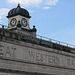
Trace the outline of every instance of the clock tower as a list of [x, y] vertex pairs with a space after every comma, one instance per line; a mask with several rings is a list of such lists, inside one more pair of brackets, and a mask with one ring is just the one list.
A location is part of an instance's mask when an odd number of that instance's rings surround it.
[[9, 30], [19, 33], [29, 36], [33, 36], [36, 37], [36, 29], [34, 25], [32, 29], [29, 27], [29, 20], [31, 17], [29, 13], [26, 9], [20, 7], [20, 4], [18, 4], [17, 8], [11, 9], [8, 13], [8, 17], [7, 15], [8, 21], [8, 30]]

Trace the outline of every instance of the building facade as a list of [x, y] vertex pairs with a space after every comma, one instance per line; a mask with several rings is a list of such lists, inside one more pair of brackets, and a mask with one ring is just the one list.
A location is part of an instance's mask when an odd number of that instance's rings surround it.
[[34, 25], [32, 29], [29, 26], [29, 18], [31, 18], [31, 16], [30, 16], [28, 11], [25, 9], [20, 7], [20, 4], [18, 4], [17, 8], [15, 8], [9, 11], [7, 18], [8, 18], [8, 27], [6, 30], [3, 25], [2, 28], [0, 30], [0, 75], [75, 75], [75, 48], [59, 44], [55, 43], [54, 42], [41, 39], [37, 38], [36, 35], [36, 31], [37, 31]]

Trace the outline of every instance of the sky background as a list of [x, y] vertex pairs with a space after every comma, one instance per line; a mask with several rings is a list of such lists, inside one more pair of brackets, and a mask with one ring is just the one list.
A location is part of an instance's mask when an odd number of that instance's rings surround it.
[[0, 24], [2, 24], [8, 26], [8, 19], [5, 17], [8, 15], [8, 11], [11, 9], [16, 8], [18, 3], [20, 3], [20, 6], [23, 8], [27, 9], [30, 13], [31, 17], [30, 22], [30, 28], [32, 28], [34, 24], [36, 26], [37, 30], [37, 35], [45, 36], [46, 37], [60, 41], [75, 45], [75, 0], [0, 0]]

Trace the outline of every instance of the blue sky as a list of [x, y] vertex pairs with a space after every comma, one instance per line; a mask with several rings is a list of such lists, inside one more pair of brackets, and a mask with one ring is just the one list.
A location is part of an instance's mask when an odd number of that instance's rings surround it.
[[36, 26], [37, 30], [37, 34], [43, 36], [53, 39], [68, 43], [75, 45], [75, 0], [0, 0], [0, 24], [7, 25], [8, 25], [8, 19], [6, 17], [9, 10], [13, 8], [16, 8], [18, 3], [20, 3], [21, 7], [22, 7], [26, 9], [30, 12], [31, 17], [30, 22], [30, 27], [32, 28], [34, 24]]

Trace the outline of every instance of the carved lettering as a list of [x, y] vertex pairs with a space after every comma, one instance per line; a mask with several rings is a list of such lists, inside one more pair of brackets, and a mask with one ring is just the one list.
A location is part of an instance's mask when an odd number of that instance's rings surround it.
[[56, 63], [56, 57], [54, 56], [52, 56], [52, 60], [55, 65]]
[[37, 52], [29, 51], [30, 60], [39, 62], [43, 62], [44, 61], [43, 54]]
[[37, 52], [29, 51], [30, 60], [36, 62], [38, 62], [50, 64], [59, 64], [59, 58], [58, 57], [45, 54], [44, 54]]
[[30, 51], [29, 50], [30, 60], [34, 61], [34, 52]]
[[0, 44], [0, 56], [4, 56], [4, 46]]
[[55, 56], [52, 56], [53, 63], [55, 64], [59, 64], [59, 58]]
[[52, 58], [49, 54], [48, 59], [48, 63], [53, 63], [52, 60]]
[[[31, 63], [34, 62], [32, 63], [37, 63], [38, 64], [39, 63], [47, 65], [57, 66], [57, 65], [61, 67], [65, 67], [63, 66], [70, 68], [74, 68], [75, 70], [75, 58], [70, 56], [64, 55], [60, 56], [62, 55], [50, 52], [44, 51], [43, 50], [41, 51], [42, 50], [33, 49], [33, 50], [29, 48], [24, 48], [23, 46], [23, 49], [20, 45], [21, 48], [19, 50], [19, 46], [16, 45], [16, 46], [10, 44], [9, 46], [9, 44], [5, 44], [1, 43], [0, 46], [0, 55], [1, 59], [3, 57], [11, 58], [12, 59], [13, 58], [17, 60], [21, 59], [23, 61], [27, 61]], [[20, 52], [20, 56], [19, 54]]]
[[40, 61], [40, 53], [36, 53], [36, 61]]
[[5, 55], [6, 57], [10, 57], [11, 55], [10, 48], [8, 47], [6, 47], [6, 51]]
[[12, 57], [16, 57], [16, 48], [11, 47], [13, 48], [10, 49], [14, 52], [13, 53]]
[[72, 66], [75, 66], [75, 63], [73, 59], [72, 60]]
[[40, 54], [40, 61], [43, 62], [44, 60], [43, 54]]
[[44, 61], [43, 54], [41, 53], [36, 53], [36, 61], [43, 62]]
[[67, 65], [70, 66], [70, 59], [67, 59]]
[[75, 67], [75, 60], [71, 58], [68, 58], [67, 61], [67, 66], [71, 67]]
[[49, 64], [59, 64], [59, 58], [55, 56], [47, 55], [46, 56], [46, 60], [47, 58], [46, 62], [47, 60]]
[[[0, 44], [0, 57], [12, 57], [10, 56], [15, 57], [16, 53], [15, 51], [16, 49], [17, 48], [5, 46]], [[12, 49], [12, 54], [11, 52]]]

